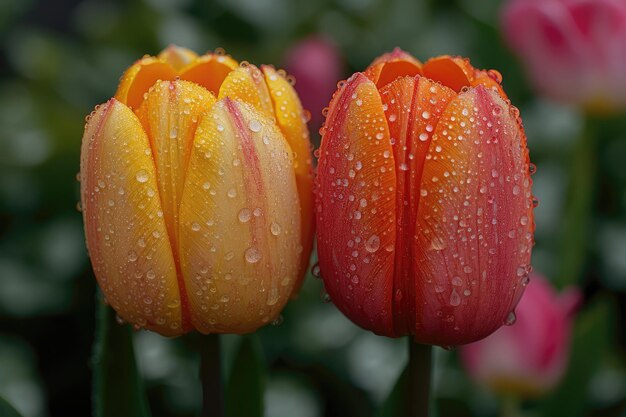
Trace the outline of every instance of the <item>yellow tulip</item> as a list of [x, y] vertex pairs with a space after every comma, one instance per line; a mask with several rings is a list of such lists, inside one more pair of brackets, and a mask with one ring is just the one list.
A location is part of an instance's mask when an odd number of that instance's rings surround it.
[[259, 69], [247, 63], [240, 64], [220, 52], [198, 56], [187, 49], [171, 46], [156, 57], [145, 57], [126, 70], [114, 98], [96, 108], [86, 124], [81, 153], [81, 196], [87, 244], [96, 277], [107, 301], [126, 322], [173, 337], [195, 329], [202, 333], [244, 333], [253, 331], [276, 318], [292, 294], [298, 290], [308, 264], [313, 232], [310, 143], [304, 114], [297, 95], [283, 73], [265, 65]]

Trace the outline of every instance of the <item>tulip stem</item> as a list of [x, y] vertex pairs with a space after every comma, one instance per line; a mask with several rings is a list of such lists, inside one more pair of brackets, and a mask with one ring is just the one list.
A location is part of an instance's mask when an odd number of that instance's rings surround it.
[[520, 417], [520, 401], [518, 397], [514, 396], [505, 396], [501, 398], [501, 417]]
[[570, 161], [570, 181], [567, 198], [565, 215], [563, 223], [564, 231], [562, 236], [561, 259], [561, 269], [556, 282], [559, 288], [578, 283], [586, 265], [586, 249], [589, 239], [591, 211], [593, 206], [597, 151], [596, 147], [597, 137], [597, 126], [593, 118], [587, 116], [581, 137], [574, 146]]
[[408, 340], [409, 350], [408, 376], [407, 417], [428, 417], [430, 405], [430, 391], [432, 368], [432, 346], [417, 343], [409, 336]]
[[224, 409], [222, 379], [221, 364], [221, 358], [220, 339], [218, 334], [212, 334], [211, 335], [203, 336], [200, 349], [201, 353], [200, 373], [200, 377], [202, 385], [202, 417], [220, 417], [224, 416]]

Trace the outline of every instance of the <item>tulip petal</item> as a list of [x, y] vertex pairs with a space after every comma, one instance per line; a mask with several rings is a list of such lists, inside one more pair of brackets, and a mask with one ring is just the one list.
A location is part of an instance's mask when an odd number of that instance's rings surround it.
[[150, 140], [150, 144], [156, 167], [158, 189], [162, 204], [163, 214], [175, 257], [178, 258], [178, 212], [183, 192], [186, 172], [189, 162], [193, 140], [199, 119], [210, 110], [216, 100], [210, 92], [194, 83], [187, 81], [178, 80], [176, 81], [161, 81], [156, 83], [147, 94], [145, 100], [137, 111], [137, 115], [145, 130]]
[[178, 71], [184, 67], [191, 63], [198, 58], [197, 54], [189, 49], [181, 47], [175, 45], [171, 45], [161, 51], [157, 57], [158, 59], [168, 63], [174, 70]]
[[419, 275], [416, 291], [417, 300], [423, 300], [416, 310], [418, 342], [445, 345], [463, 344], [485, 337], [505, 322], [521, 297], [528, 274], [534, 227], [528, 153], [524, 134], [515, 109], [509, 106], [496, 92], [478, 86], [458, 96], [444, 112], [435, 130], [425, 162], [421, 182], [421, 196], [417, 217], [417, 229], [413, 259]]
[[134, 324], [169, 336], [181, 334], [185, 331], [181, 316], [181, 306], [174, 259], [168, 239], [159, 197], [155, 191], [157, 187], [154, 163], [150, 156], [150, 145], [140, 123], [130, 109], [114, 98], [93, 113], [86, 126], [81, 153], [81, 196], [88, 248], [96, 277], [107, 300], [122, 318]]
[[144, 100], [144, 94], [159, 80], [173, 80], [177, 74], [173, 67], [168, 63], [157, 58], [151, 57], [147, 57], [138, 61], [126, 71], [122, 77], [114, 98], [132, 109], [138, 108]]
[[230, 72], [223, 82], [220, 88], [218, 99], [222, 99], [228, 97], [232, 99], [247, 103], [260, 112], [264, 113], [269, 117], [273, 117], [274, 111], [270, 94], [262, 73], [256, 66], [247, 63], [247, 65], [239, 67]]
[[471, 86], [474, 79], [474, 69], [469, 62], [469, 60], [457, 57], [443, 56], [429, 59], [423, 66], [423, 72], [424, 76], [433, 80], [439, 82], [457, 92], [460, 92], [462, 88]]
[[231, 71], [238, 67], [238, 63], [228, 55], [213, 54], [211, 53], [199, 57], [189, 65], [180, 70], [180, 78], [186, 80], [194, 82], [202, 86], [217, 96], [220, 89], [221, 84]]
[[[303, 115], [304, 111], [296, 92], [288, 81], [278, 72], [270, 66], [263, 66], [262, 70], [273, 102], [273, 114], [279, 127], [293, 152], [295, 174], [301, 209], [301, 233], [303, 250], [303, 254], [310, 254], [313, 245], [314, 223], [312, 181], [312, 162], [308, 128]], [[301, 261], [299, 277], [299, 281], [295, 286], [297, 292], [302, 282], [309, 264], [309, 256], [304, 256]]]
[[400, 335], [413, 333], [415, 326], [415, 283], [416, 276], [412, 262], [412, 251], [416, 226], [415, 221], [420, 199], [420, 185], [425, 159], [437, 121], [448, 104], [457, 95], [450, 89], [424, 77], [401, 77], [382, 88], [380, 92], [389, 128], [390, 136], [394, 140], [393, 152], [384, 156], [394, 158], [396, 179], [397, 239], [395, 246], [394, 293], [394, 324], [396, 333]]
[[384, 157], [393, 153], [382, 103], [375, 84], [362, 73], [356, 73], [335, 95], [330, 107], [320, 151], [317, 181], [317, 199], [318, 255], [326, 289], [337, 307], [357, 324], [378, 334], [390, 336], [395, 336], [392, 320], [392, 303], [396, 210], [396, 186], [393, 158]]
[[250, 332], [276, 318], [285, 304], [295, 284], [302, 248], [300, 244], [300, 211], [291, 157], [291, 151], [272, 120], [245, 104], [227, 98], [219, 101], [201, 122], [197, 130], [180, 209], [181, 268], [187, 285], [194, 326], [202, 333], [243, 333]]
[[391, 53], [387, 53], [375, 59], [365, 71], [364, 74], [374, 82], [379, 89], [398, 78], [405, 76], [413, 76], [422, 74], [422, 63], [416, 59], [411, 55], [396, 47]]
[[481, 70], [475, 70], [475, 74], [474, 79], [470, 85], [474, 87], [481, 85], [488, 89], [494, 90], [498, 93], [503, 100], [508, 101], [509, 99], [501, 85], [502, 81], [502, 75], [498, 71], [494, 70], [489, 70], [485, 71]]

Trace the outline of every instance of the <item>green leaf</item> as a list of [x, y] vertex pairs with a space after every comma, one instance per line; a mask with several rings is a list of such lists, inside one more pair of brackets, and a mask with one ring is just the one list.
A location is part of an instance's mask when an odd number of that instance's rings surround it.
[[539, 405], [542, 415], [556, 417], [577, 417], [585, 415], [588, 408], [587, 394], [588, 390], [588, 384], [595, 371], [599, 368], [602, 359], [610, 343], [612, 324], [612, 301], [604, 296], [597, 299], [587, 308], [579, 314], [575, 324], [573, 335], [570, 362], [564, 379], [557, 389]]
[[262, 417], [264, 410], [263, 398], [264, 394], [265, 378], [265, 370], [261, 347], [256, 336], [253, 335], [243, 336], [235, 357], [226, 389], [226, 396], [225, 400], [227, 417]]
[[11, 404], [7, 402], [4, 398], [0, 397], [0, 416], [5, 417], [22, 417], [22, 416]]
[[148, 417], [150, 414], [147, 400], [141, 379], [138, 372], [132, 339], [132, 332], [129, 325], [120, 325], [116, 323], [115, 312], [99, 299], [97, 303], [96, 328], [96, 339], [94, 344], [93, 365], [93, 417]]
[[389, 395], [383, 404], [377, 417], [394, 417], [406, 415], [406, 405], [407, 401], [405, 399], [407, 390], [408, 368], [407, 366], [401, 374], [396, 382]]

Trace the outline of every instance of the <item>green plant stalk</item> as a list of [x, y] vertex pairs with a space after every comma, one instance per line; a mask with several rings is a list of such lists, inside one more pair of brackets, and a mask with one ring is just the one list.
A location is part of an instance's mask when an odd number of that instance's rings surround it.
[[200, 377], [202, 385], [202, 417], [224, 417], [224, 407], [222, 377], [220, 339], [218, 334], [212, 334], [202, 337], [200, 348], [201, 357], [200, 366]]
[[115, 311], [103, 302], [102, 297], [98, 292], [96, 303], [96, 332], [93, 351], [92, 365], [93, 369], [93, 390], [92, 394], [93, 410], [94, 417], [122, 416], [146, 417], [150, 415], [148, 402], [136, 362], [132, 337], [132, 330], [128, 324], [121, 325], [116, 322]]
[[570, 160], [571, 164], [570, 178], [561, 241], [560, 263], [561, 267], [556, 280], [556, 285], [561, 288], [573, 284], [580, 284], [587, 259], [587, 243], [590, 239], [591, 217], [594, 202], [597, 165], [597, 123], [593, 118], [588, 116], [585, 120], [585, 125], [581, 136], [575, 146]]
[[407, 403], [406, 412], [407, 417], [428, 417], [431, 403], [430, 389], [432, 376], [432, 346], [415, 343], [412, 337], [409, 335], [408, 340], [409, 353], [407, 394], [406, 399]]
[[520, 401], [519, 397], [512, 395], [506, 395], [501, 397], [500, 401], [501, 411], [501, 417], [521, 417], [520, 408]]

